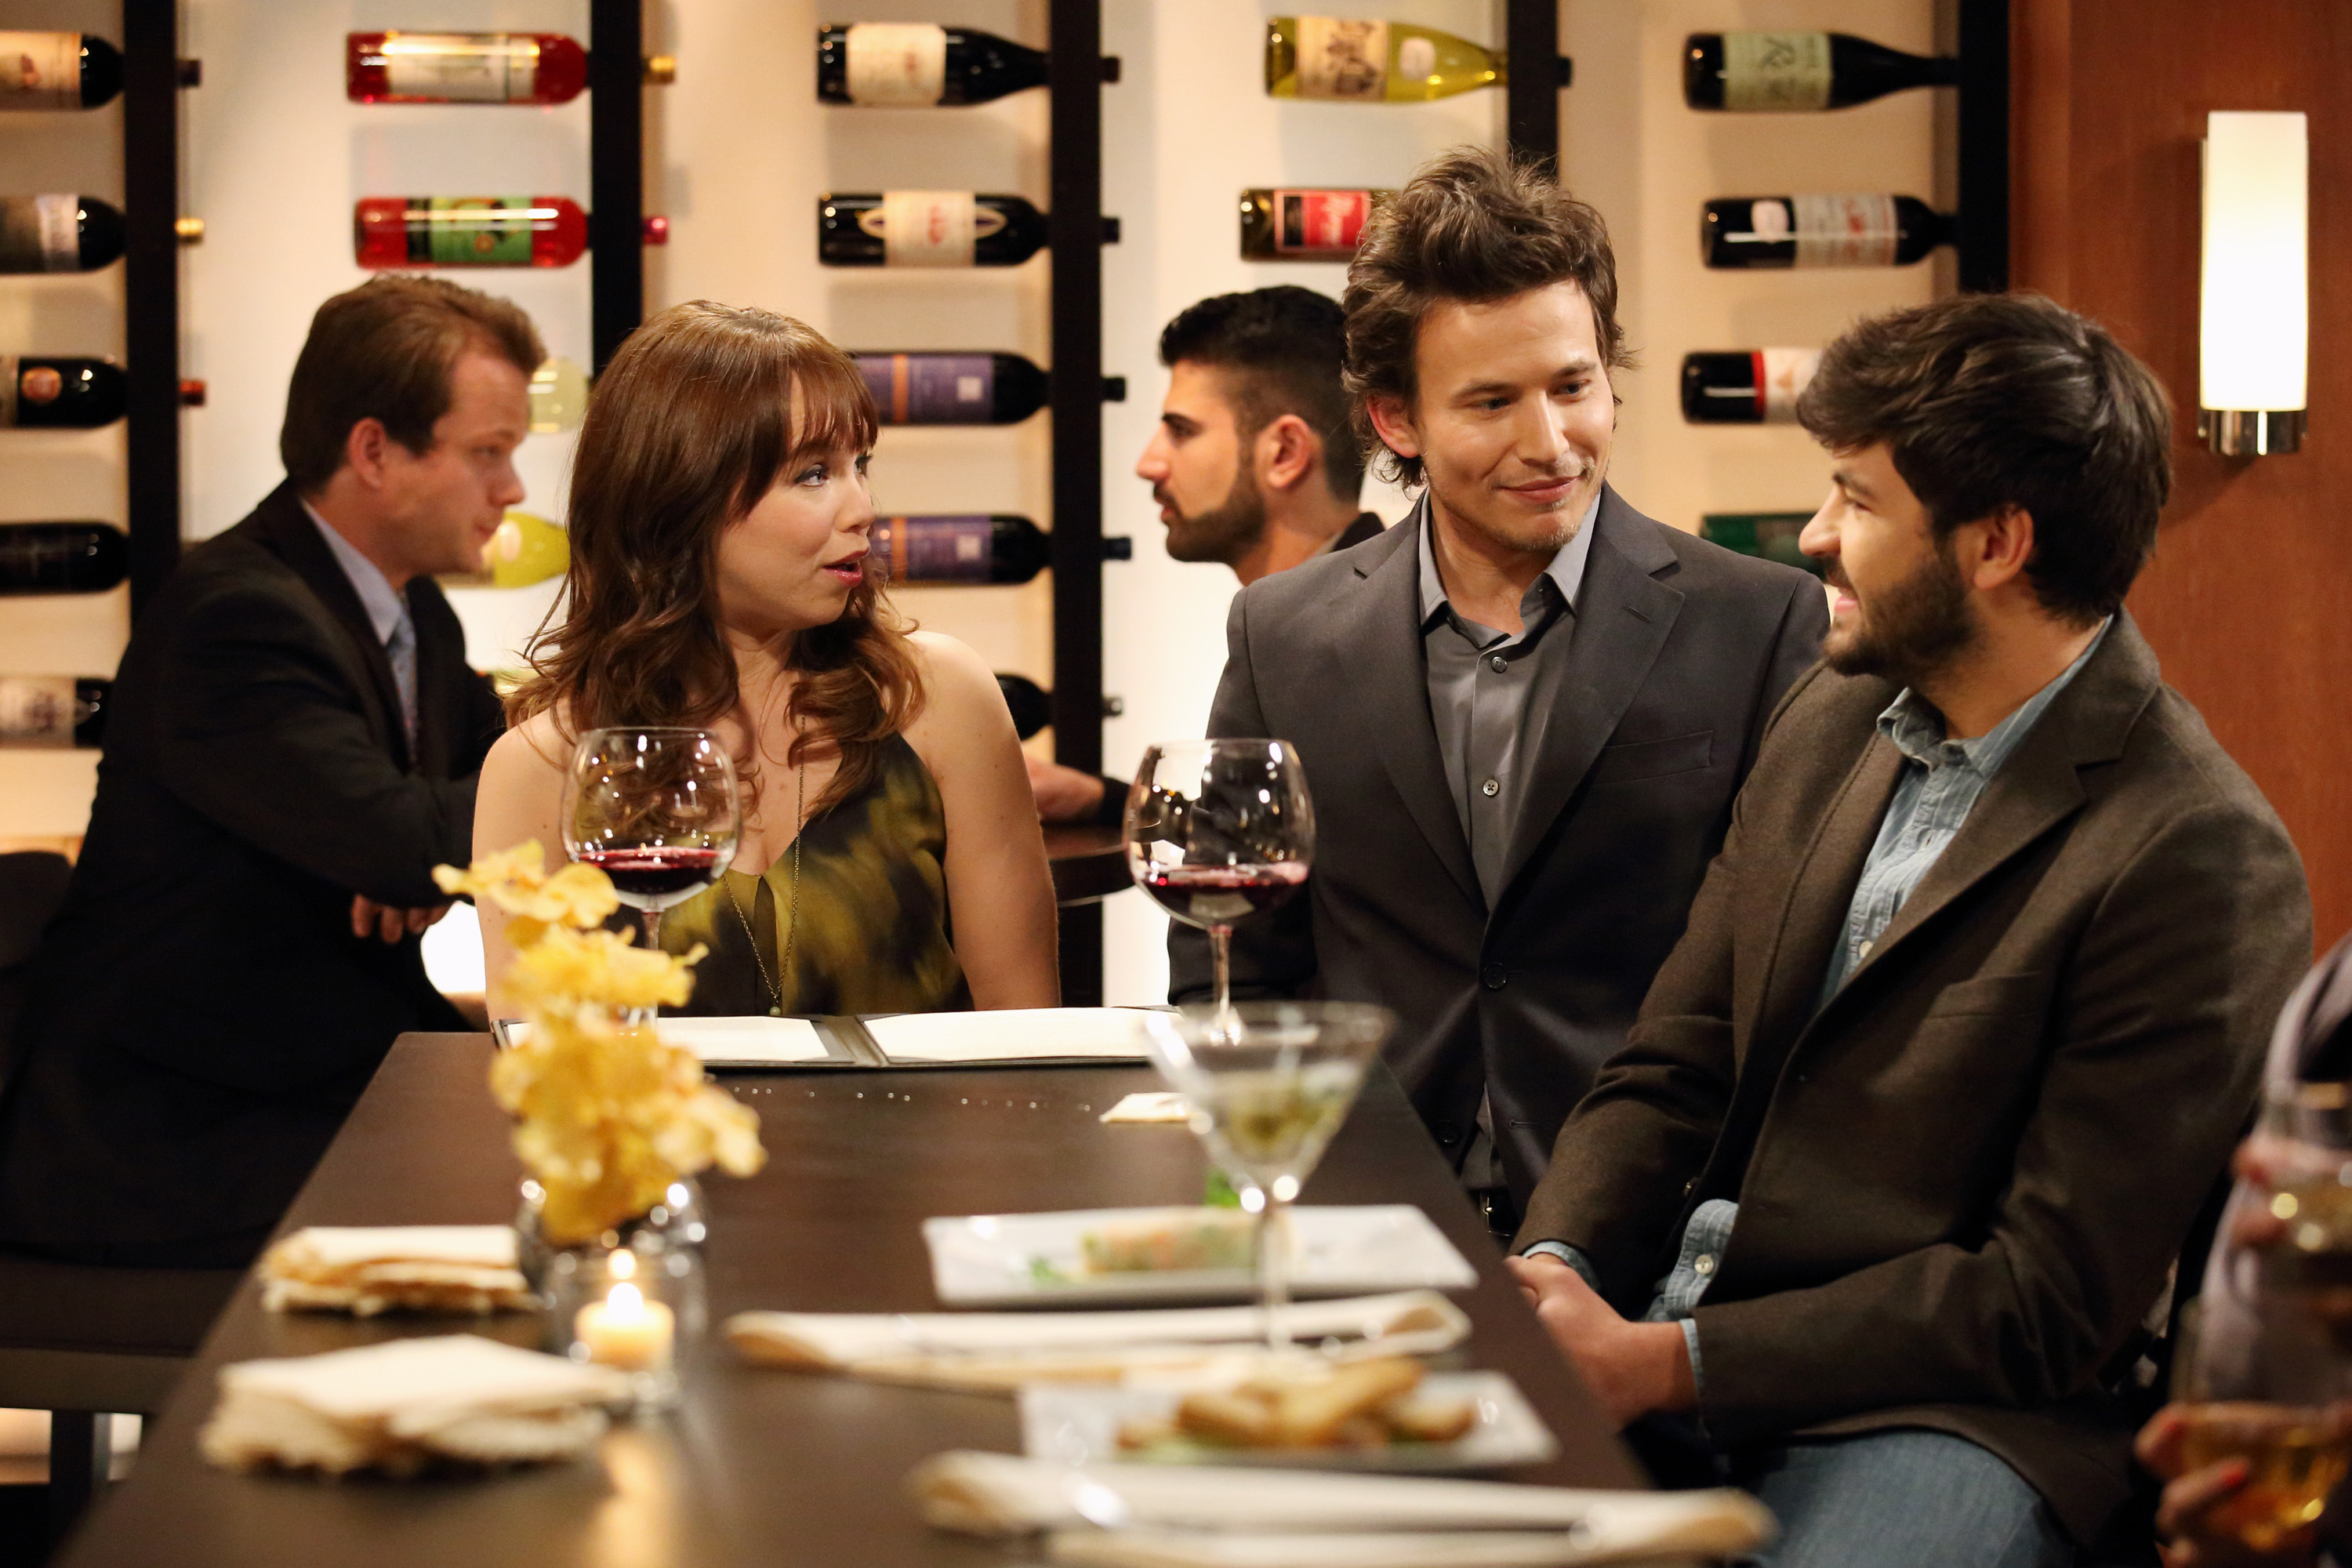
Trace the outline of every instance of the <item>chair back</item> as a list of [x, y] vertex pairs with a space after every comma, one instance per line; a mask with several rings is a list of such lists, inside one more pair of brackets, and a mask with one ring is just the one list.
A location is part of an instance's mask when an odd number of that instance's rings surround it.
[[24, 851], [0, 854], [0, 1085], [5, 1085], [14, 1060], [16, 1027], [27, 988], [32, 962], [44, 932], [63, 904], [72, 864], [61, 855], [47, 851]]

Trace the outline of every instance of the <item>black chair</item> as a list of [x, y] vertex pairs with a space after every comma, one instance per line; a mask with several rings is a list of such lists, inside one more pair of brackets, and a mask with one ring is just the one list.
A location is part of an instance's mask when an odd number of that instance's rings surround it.
[[[113, 1413], [155, 1414], [243, 1274], [236, 1269], [114, 1268], [62, 1263], [0, 1251], [0, 1407], [47, 1410], [51, 1415], [49, 1504], [53, 1539], [60, 1539], [110, 1476]], [[61, 855], [30, 852], [0, 854], [0, 1084], [5, 1086], [30, 963], [44, 930], [61, 904], [71, 867]]]

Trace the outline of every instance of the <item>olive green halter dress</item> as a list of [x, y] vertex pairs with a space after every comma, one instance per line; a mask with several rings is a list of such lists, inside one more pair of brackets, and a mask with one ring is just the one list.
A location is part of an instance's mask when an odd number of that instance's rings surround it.
[[[876, 776], [864, 789], [810, 819], [802, 831], [796, 931], [793, 926], [793, 855], [788, 847], [761, 876], [730, 869], [721, 881], [663, 914], [661, 945], [680, 955], [698, 942], [707, 945], [688, 1005], [670, 1011], [689, 1016], [764, 1016], [779, 1004], [784, 1015], [898, 1013], [970, 1009], [972, 1001], [953, 945], [944, 869], [945, 820], [938, 786], [911, 746], [899, 735], [882, 747]], [[789, 972], [783, 970], [788, 931], [793, 953]]]

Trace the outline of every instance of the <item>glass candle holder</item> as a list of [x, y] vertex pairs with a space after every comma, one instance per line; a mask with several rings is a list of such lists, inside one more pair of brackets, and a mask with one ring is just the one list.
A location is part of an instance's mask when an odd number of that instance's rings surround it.
[[552, 1251], [548, 1257], [545, 1289], [549, 1349], [580, 1362], [609, 1366], [630, 1374], [635, 1407], [642, 1412], [674, 1406], [679, 1396], [678, 1369], [698, 1343], [708, 1324], [704, 1277], [699, 1251], [658, 1228], [639, 1226], [625, 1237], [610, 1233], [597, 1244]]

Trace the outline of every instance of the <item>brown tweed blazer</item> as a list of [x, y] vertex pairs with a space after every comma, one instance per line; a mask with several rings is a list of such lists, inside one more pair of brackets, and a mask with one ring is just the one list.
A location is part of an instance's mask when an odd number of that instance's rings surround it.
[[2312, 957], [2309, 901], [2299, 858], [2274, 813], [2160, 673], [2127, 614], [2120, 614], [2099, 649], [1996, 774], [1955, 838], [1838, 994], [1814, 1012], [1828, 958], [1899, 774], [1901, 756], [1874, 728], [1895, 688], [1814, 668], [1784, 700], [1738, 801], [1729, 835], [1627, 1041], [1565, 1124], [1517, 1243], [1559, 1239], [1585, 1252], [1619, 1310], [1639, 1313], [1696, 1202], [1721, 1195], [1740, 1204], [1736, 1229], [1696, 1316], [1706, 1429], [1723, 1446], [1890, 1427], [1946, 1429], [1990, 1448], [2032, 1483], [2075, 1533], [2087, 1538], [2127, 1492], [2131, 1413], [2116, 1395], [2194, 1215], [2248, 1121], [2273, 1019]]

